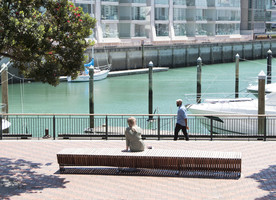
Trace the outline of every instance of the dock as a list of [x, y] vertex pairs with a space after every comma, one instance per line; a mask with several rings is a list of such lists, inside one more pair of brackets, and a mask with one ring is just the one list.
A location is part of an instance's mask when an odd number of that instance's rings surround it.
[[[148, 68], [145, 68], [141, 69], [133, 69], [129, 70], [113, 71], [109, 72], [108, 77], [124, 76], [129, 75], [143, 74], [148, 73], [149, 69]], [[169, 69], [169, 67], [154, 67], [153, 70], [153, 72], [159, 72], [168, 71]]]

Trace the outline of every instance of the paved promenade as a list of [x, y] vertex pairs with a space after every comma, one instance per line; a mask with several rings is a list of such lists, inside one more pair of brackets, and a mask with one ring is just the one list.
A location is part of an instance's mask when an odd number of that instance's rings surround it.
[[151, 200], [155, 199], [162, 200], [173, 199], [190, 200], [214, 200], [219, 199], [226, 200], [230, 199], [237, 200], [265, 200], [276, 199], [276, 142], [250, 141], [251, 142], [239, 141], [235, 142], [231, 141], [157, 141], [149, 140], [145, 141], [146, 145], [151, 145], [158, 149], [210, 150], [211, 151], [234, 151], [242, 153], [242, 176], [238, 179], [226, 179], [194, 177], [159, 176], [147, 175], [142, 176], [128, 175], [113, 175], [93, 174], [88, 170], [79, 170], [79, 174], [60, 174], [55, 154], [64, 148], [74, 147], [97, 148], [125, 148], [125, 141], [120, 140], [116, 141], [61, 141], [43, 140], [35, 141], [17, 140], [7, 141], [0, 141], [0, 199], [48, 200], [52, 199], [57, 200], [78, 200], [82, 199], [101, 200], [122, 200], [126, 199], [135, 200]]

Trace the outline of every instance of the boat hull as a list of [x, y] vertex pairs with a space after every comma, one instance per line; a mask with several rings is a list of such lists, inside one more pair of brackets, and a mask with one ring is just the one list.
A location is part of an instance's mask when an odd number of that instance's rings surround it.
[[[209, 103], [195, 104], [188, 108], [189, 113], [196, 114], [200, 114], [199, 120], [202, 125], [210, 132], [214, 134], [219, 134], [225, 136], [232, 136], [245, 135], [254, 137], [257, 136], [264, 136], [258, 132], [258, 123], [266, 123], [266, 135], [268, 136], [274, 134], [276, 131], [276, 117], [271, 116], [266, 118], [265, 122], [260, 122], [261, 119], [256, 116], [258, 114], [256, 101], [254, 100], [252, 101], [229, 103]], [[266, 105], [266, 114], [271, 115], [275, 115], [276, 113], [273, 107]], [[249, 116], [243, 116], [247, 114]]]
[[[97, 81], [105, 79], [108, 76], [109, 70], [102, 70], [102, 71], [95, 73], [94, 74], [94, 81]], [[89, 80], [90, 76], [88, 75], [79, 75], [76, 79], [72, 80], [70, 76], [67, 77], [67, 81], [70, 82], [89, 82]]]

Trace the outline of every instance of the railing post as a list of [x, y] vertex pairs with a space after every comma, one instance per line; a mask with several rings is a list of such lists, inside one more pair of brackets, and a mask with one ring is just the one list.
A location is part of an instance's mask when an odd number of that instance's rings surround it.
[[2, 118], [3, 118], [1, 114], [0, 116], [0, 140], [2, 140], [3, 133], [2, 128]]
[[161, 138], [160, 133], [160, 116], [158, 116], [158, 121], [157, 128], [158, 136], [158, 140], [160, 140], [160, 136]]
[[55, 115], [53, 115], [53, 138], [55, 141], [56, 137], [56, 133], [55, 129], [56, 129], [55, 119]]
[[211, 140], [212, 142], [213, 138], [213, 119], [211, 117], [210, 121], [211, 120], [210, 128]]
[[267, 137], [266, 128], [266, 117], [264, 117], [264, 125], [265, 123], [264, 130], [264, 141], [266, 141], [266, 135]]
[[106, 114], [106, 118], [105, 121], [106, 119], [105, 125], [106, 123], [106, 140], [108, 140], [108, 116]]

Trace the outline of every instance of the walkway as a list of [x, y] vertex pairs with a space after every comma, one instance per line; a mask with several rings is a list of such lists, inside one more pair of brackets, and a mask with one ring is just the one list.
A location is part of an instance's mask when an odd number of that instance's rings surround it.
[[125, 141], [120, 140], [116, 141], [75, 141], [47, 140], [33, 141], [21, 140], [19, 141], [13, 140], [0, 141], [0, 199], [48, 200], [52, 199], [57, 200], [72, 200], [83, 199], [108, 200], [112, 199], [149, 200], [155, 199], [162, 200], [172, 199], [211, 200], [219, 199], [226, 200], [230, 199], [237, 200], [249, 200], [253, 199], [264, 200], [276, 199], [276, 142], [250, 141], [251, 142], [238, 141], [188, 141], [145, 141], [146, 145], [151, 145], [158, 149], [185, 149], [219, 151], [236, 151], [242, 153], [242, 176], [238, 179], [224, 179], [165, 176], [103, 175], [95, 175], [83, 170], [87, 174], [60, 174], [55, 154], [64, 148], [72, 147], [101, 148], [119, 148], [123, 149], [125, 146]]

